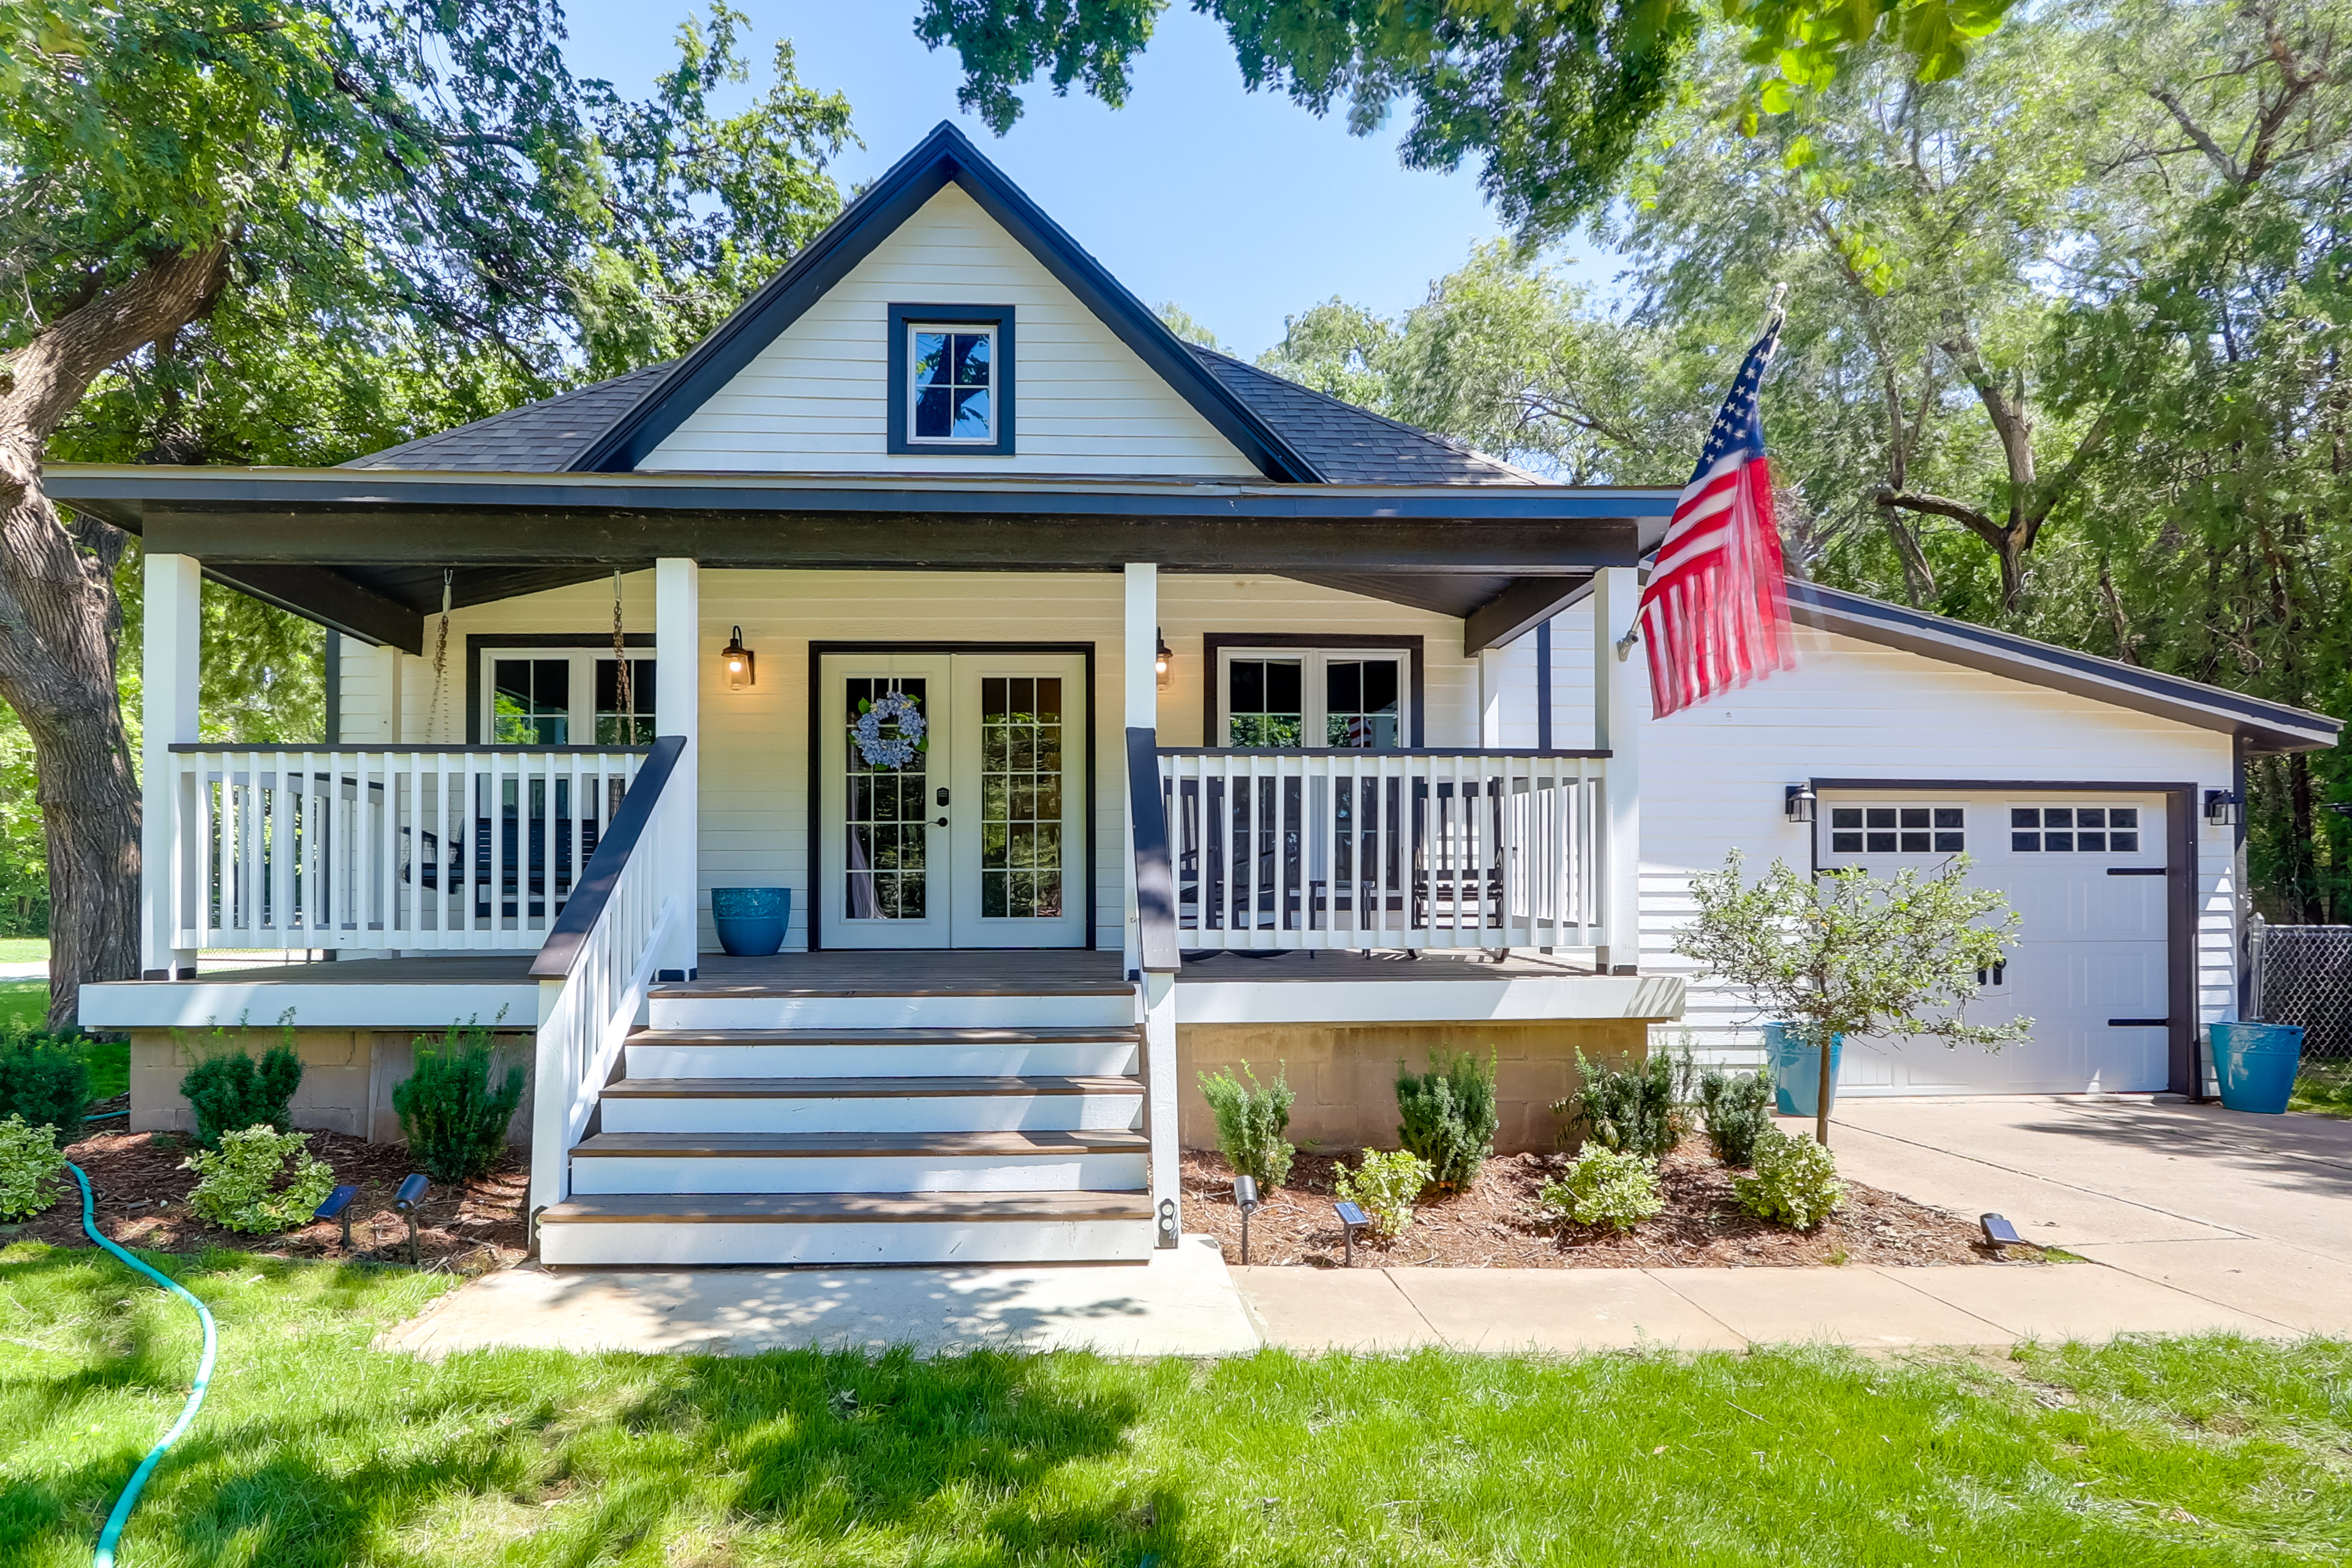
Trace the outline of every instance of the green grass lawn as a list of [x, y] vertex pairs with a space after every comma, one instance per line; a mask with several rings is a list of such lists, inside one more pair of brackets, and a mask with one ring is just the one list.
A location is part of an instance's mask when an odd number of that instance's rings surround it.
[[29, 1027], [38, 1027], [44, 1023], [49, 1003], [48, 985], [46, 980], [0, 982], [0, 1027], [20, 1024]]
[[[1077, 1353], [940, 1360], [776, 1352], [747, 1360], [489, 1352], [432, 1365], [366, 1350], [371, 1336], [448, 1285], [393, 1268], [299, 1265], [222, 1254], [159, 1261], [214, 1307], [223, 1348], [209, 1404], [159, 1473], [125, 1540], [126, 1565], [554, 1564], [2116, 1564], [2340, 1563], [2352, 1521], [2352, 1346], [2202, 1340], [2024, 1352], [2012, 1362], [1896, 1362], [1819, 1351], [1697, 1357], [1303, 1359], [1275, 1352], [1218, 1364], [1116, 1363]], [[100, 1255], [16, 1244], [0, 1258], [0, 1562], [80, 1568], [114, 1491], [181, 1405], [197, 1342], [192, 1313]]]
[[2352, 1062], [2321, 1061], [2305, 1063], [2299, 1071], [2289, 1103], [2289, 1110], [2352, 1119]]

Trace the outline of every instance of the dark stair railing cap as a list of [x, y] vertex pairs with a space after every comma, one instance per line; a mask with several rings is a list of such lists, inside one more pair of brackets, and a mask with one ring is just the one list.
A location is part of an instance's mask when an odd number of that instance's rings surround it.
[[632, 853], [651, 823], [655, 810], [687, 744], [684, 736], [658, 736], [563, 907], [529, 971], [535, 979], [563, 979], [605, 909]]

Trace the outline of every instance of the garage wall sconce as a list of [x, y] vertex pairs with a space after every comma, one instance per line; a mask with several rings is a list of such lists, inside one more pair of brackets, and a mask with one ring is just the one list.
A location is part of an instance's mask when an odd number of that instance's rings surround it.
[[1172, 650], [1165, 641], [1164, 637], [1155, 631], [1156, 643], [1155, 669], [1158, 689], [1167, 689], [1172, 681]]
[[2216, 826], [2235, 826], [2241, 821], [2242, 799], [2235, 791], [2213, 789], [2204, 793], [2204, 816], [2209, 825]]
[[743, 646], [740, 628], [739, 625], [731, 628], [730, 641], [720, 653], [730, 689], [740, 689], [756, 685], [756, 655]]
[[1784, 816], [1790, 824], [1810, 825], [1815, 821], [1818, 797], [1810, 783], [1787, 785], [1784, 794]]

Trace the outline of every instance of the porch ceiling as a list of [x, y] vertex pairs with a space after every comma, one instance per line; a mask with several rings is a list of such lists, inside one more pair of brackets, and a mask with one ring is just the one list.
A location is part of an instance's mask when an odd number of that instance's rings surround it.
[[1269, 573], [1464, 618], [1470, 651], [1509, 640], [1575, 593], [1597, 567], [1632, 565], [1663, 534], [1673, 491], [1548, 486], [1314, 486], [1187, 481], [745, 475], [515, 475], [55, 465], [45, 475], [49, 495], [144, 536], [150, 548], [194, 555], [214, 579], [371, 642], [418, 648], [450, 569], [453, 605], [478, 605], [591, 580], [664, 556], [689, 556], [715, 568], [1114, 571], [1140, 559], [1174, 572]]

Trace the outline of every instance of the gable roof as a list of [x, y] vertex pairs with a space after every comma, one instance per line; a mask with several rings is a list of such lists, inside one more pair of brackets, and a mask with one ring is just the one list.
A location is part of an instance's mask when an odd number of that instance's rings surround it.
[[2332, 748], [2339, 739], [2344, 722], [2333, 717], [2234, 692], [2222, 688], [1808, 582], [1791, 581], [1788, 586], [1792, 614], [1802, 624], [2231, 735], [2259, 752], [2295, 752]]
[[718, 392], [883, 241], [950, 183], [959, 186], [1267, 479], [1312, 483], [1324, 477], [1244, 401], [1227, 389], [1160, 320], [1006, 177], [953, 124], [942, 121], [913, 150], [856, 197], [803, 251], [619, 415], [567, 468], [593, 471], [631, 471], [692, 413]]
[[1339, 483], [1534, 484], [1540, 479], [1460, 443], [1373, 413], [1213, 350], [1191, 343], [1193, 355], [1313, 464], [1327, 481]]
[[660, 384], [677, 361], [652, 365], [350, 460], [340, 467], [352, 468], [482, 472], [560, 472], [569, 470], [601, 434]]

